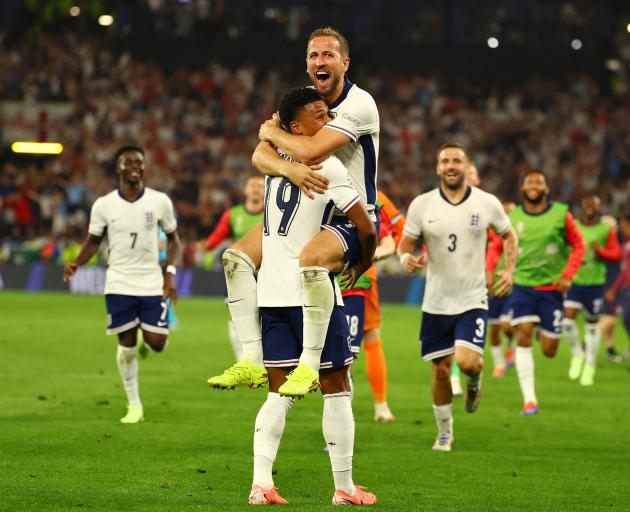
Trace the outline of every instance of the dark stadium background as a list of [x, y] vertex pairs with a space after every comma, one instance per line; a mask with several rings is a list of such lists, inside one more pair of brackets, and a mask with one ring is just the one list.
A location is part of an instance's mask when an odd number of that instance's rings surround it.
[[[120, 144], [137, 141], [148, 149], [147, 182], [171, 195], [175, 202], [186, 247], [183, 266], [214, 268], [216, 258], [198, 252], [194, 243], [209, 233], [226, 207], [239, 201], [244, 179], [254, 172], [249, 161], [260, 123], [271, 115], [280, 95], [291, 86], [307, 83], [304, 61], [305, 41], [313, 28], [331, 24], [346, 35], [351, 45], [351, 79], [374, 94], [381, 116], [379, 186], [404, 210], [415, 195], [434, 185], [435, 149], [452, 139], [467, 145], [480, 170], [482, 187], [507, 199], [518, 200], [518, 178], [527, 168], [541, 168], [550, 176], [553, 197], [577, 205], [585, 192], [599, 193], [607, 213], [616, 214], [627, 202], [630, 189], [630, 96], [627, 85], [630, 62], [630, 5], [621, 1], [416, 1], [409, 0], [279, 1], [145, 0], [134, 1], [6, 0], [0, 3], [0, 240], [5, 283], [29, 287], [28, 274], [7, 278], [7, 263], [64, 262], [83, 238], [92, 201], [115, 186], [110, 157]], [[10, 145], [17, 140], [48, 140], [63, 143], [64, 152], [55, 158], [14, 154]], [[43, 269], [43, 281], [56, 282], [57, 274]], [[103, 14], [113, 18], [106, 26]]]

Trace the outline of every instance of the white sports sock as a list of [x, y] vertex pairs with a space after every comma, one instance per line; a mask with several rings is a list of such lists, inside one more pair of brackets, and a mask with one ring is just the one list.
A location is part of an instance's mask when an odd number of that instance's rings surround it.
[[128, 401], [129, 405], [138, 406], [142, 406], [139, 395], [138, 374], [138, 365], [136, 355], [136, 347], [125, 347], [118, 344], [117, 349], [116, 359], [119, 370]]
[[598, 354], [601, 337], [601, 328], [599, 327], [599, 323], [586, 323], [585, 335], [586, 355], [585, 364], [591, 368], [595, 368]]
[[496, 346], [491, 346], [491, 353], [493, 358], [493, 362], [494, 368], [500, 367], [505, 368], [506, 362], [502, 345]]
[[434, 413], [439, 434], [443, 434], [448, 433], [453, 434], [453, 426], [452, 407], [452, 403], [448, 404], [442, 405], [433, 405]]
[[256, 268], [255, 264], [247, 254], [234, 249], [228, 249], [223, 254], [222, 258], [228, 294], [228, 305], [236, 333], [242, 344], [242, 359], [263, 367], [262, 353], [261, 330], [257, 300], [256, 281], [254, 275]]
[[579, 338], [579, 334], [575, 320], [571, 319], [565, 318], [563, 322], [563, 332], [570, 346], [571, 350], [572, 357], [576, 357], [583, 356], [584, 352]]
[[254, 454], [254, 460], [253, 485], [258, 485], [266, 489], [271, 489], [274, 485], [272, 474], [272, 467], [276, 457], [285, 426], [286, 416], [293, 402], [291, 398], [281, 396], [277, 393], [270, 392], [266, 400], [260, 409], [255, 422], [255, 429], [253, 446]]
[[236, 361], [240, 361], [242, 357], [242, 345], [239, 339], [235, 329], [234, 324], [232, 320], [228, 320], [228, 333], [230, 342], [235, 355]]
[[322, 428], [325, 441], [327, 443], [336, 490], [341, 490], [350, 495], [354, 495], [356, 491], [352, 478], [352, 464], [355, 428], [350, 395], [348, 392], [324, 395], [324, 402], [322, 422]]
[[520, 385], [524, 400], [524, 403], [534, 402], [537, 403], [535, 391], [534, 360], [532, 347], [525, 347], [517, 346], [515, 352], [515, 364]]
[[303, 312], [303, 350], [299, 362], [307, 365], [315, 371], [319, 371], [321, 357], [335, 300], [333, 284], [329, 276], [329, 272], [325, 267], [310, 266], [299, 268], [300, 281], [302, 286]]

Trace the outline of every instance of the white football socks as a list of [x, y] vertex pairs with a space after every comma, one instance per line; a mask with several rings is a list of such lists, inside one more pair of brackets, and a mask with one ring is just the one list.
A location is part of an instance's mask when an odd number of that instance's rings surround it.
[[263, 367], [261, 331], [257, 298], [256, 280], [254, 276], [256, 266], [249, 256], [241, 251], [233, 249], [228, 249], [223, 254], [222, 258], [228, 294], [228, 305], [237, 335], [242, 344], [242, 359]]
[[520, 386], [523, 396], [525, 404], [532, 402], [538, 403], [537, 402], [535, 391], [534, 360], [532, 347], [525, 347], [517, 346], [515, 350], [515, 364]]
[[228, 320], [228, 332], [230, 343], [232, 347], [235, 357], [236, 361], [240, 361], [242, 358], [242, 344], [239, 339], [235, 329], [234, 324], [232, 320]]
[[272, 469], [278, 450], [285, 426], [286, 416], [293, 402], [291, 398], [281, 396], [277, 393], [270, 392], [265, 402], [260, 409], [255, 422], [255, 429], [253, 446], [254, 454], [254, 462], [253, 485], [258, 485], [266, 489], [271, 489], [274, 485], [272, 474]]
[[125, 347], [118, 344], [117, 349], [116, 360], [123, 384], [129, 405], [138, 406], [142, 406], [139, 395], [138, 374], [138, 365], [136, 355], [136, 347]]
[[448, 433], [452, 435], [453, 431], [452, 402], [451, 404], [439, 405], [433, 405], [434, 414], [439, 434], [444, 434]]
[[571, 350], [572, 357], [579, 357], [584, 355], [584, 353], [581, 342], [579, 338], [579, 334], [575, 320], [571, 319], [565, 318], [563, 322], [563, 332], [570, 346]]
[[596, 323], [586, 323], [585, 334], [586, 356], [585, 365], [595, 369], [601, 337], [601, 329], [598, 322]]
[[356, 491], [352, 476], [352, 466], [355, 426], [352, 410], [350, 393], [344, 392], [324, 395], [322, 426], [324, 438], [327, 445], [332, 469], [334, 482], [336, 490], [341, 490], [350, 495], [354, 495]]
[[493, 364], [494, 368], [499, 368], [497, 367], [506, 368], [506, 362], [502, 345], [495, 346], [491, 345], [491, 352], [493, 360]]
[[335, 301], [335, 295], [334, 288], [327, 269], [323, 267], [311, 266], [299, 268], [300, 281], [302, 286], [303, 312], [303, 349], [299, 362], [307, 365], [315, 371], [319, 371], [320, 362], [328, 328]]

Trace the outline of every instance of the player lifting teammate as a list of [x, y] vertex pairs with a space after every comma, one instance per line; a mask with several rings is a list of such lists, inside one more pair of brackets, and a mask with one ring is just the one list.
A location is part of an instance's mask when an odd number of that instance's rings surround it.
[[[403, 269], [410, 273], [427, 266], [427, 282], [424, 298], [420, 338], [422, 358], [426, 361], [432, 361], [432, 377], [433, 407], [439, 433], [432, 449], [439, 451], [450, 451], [453, 443], [452, 390], [450, 380], [453, 358], [467, 377], [465, 407], [468, 412], [474, 412], [479, 406], [488, 308], [485, 266], [485, 257], [488, 227], [492, 227], [505, 241], [506, 266], [499, 274], [495, 289], [496, 295], [502, 296], [510, 290], [516, 255], [516, 238], [510, 222], [497, 198], [465, 183], [468, 157], [464, 148], [457, 144], [447, 144], [440, 149], [437, 156], [437, 173], [440, 179], [440, 187], [415, 198], [409, 208], [403, 235], [398, 251]], [[421, 236], [428, 250], [417, 255], [412, 254]]]
[[[139, 325], [145, 344], [155, 351], [160, 352], [167, 346], [168, 324], [166, 298], [176, 301], [175, 276], [176, 270], [174, 263], [179, 247], [176, 219], [172, 203], [166, 194], [144, 186], [144, 150], [136, 146], [124, 146], [117, 151], [114, 160], [114, 167], [119, 179], [119, 188], [97, 199], [92, 207], [87, 239], [76, 259], [65, 266], [63, 280], [68, 281], [75, 273], [78, 267], [86, 263], [97, 251], [103, 238], [107, 237], [109, 247], [105, 289], [105, 297], [108, 316], [107, 334], [118, 334], [119, 341], [116, 359], [128, 401], [128, 414], [120, 420], [124, 423], [138, 423], [144, 419], [138, 384], [138, 365], [136, 357], [137, 331]], [[158, 256], [158, 224], [165, 231], [167, 239], [167, 262], [166, 271], [163, 275]]]
[[[303, 249], [321, 229], [322, 220], [331, 214], [333, 205], [347, 215], [363, 238], [376, 240], [373, 223], [353, 186], [347, 171], [337, 158], [329, 157], [322, 162], [321, 172], [329, 182], [329, 190], [311, 200], [305, 199], [303, 191], [283, 177], [266, 178], [265, 209], [262, 248], [262, 262], [258, 277], [257, 291], [262, 323], [262, 341], [264, 360], [269, 376], [270, 392], [256, 419], [254, 438], [254, 476], [249, 500], [250, 504], [287, 504], [274, 487], [272, 470], [285, 425], [285, 419], [293, 399], [279, 394], [280, 386], [285, 383], [291, 369], [297, 366], [302, 349], [303, 330], [302, 295], [300, 291], [300, 255]], [[332, 313], [319, 310], [319, 323], [326, 323], [325, 342], [318, 366], [324, 402], [322, 425], [332, 467], [335, 489], [332, 501], [334, 505], [370, 505], [376, 502], [375, 496], [354, 485], [352, 478], [352, 463], [354, 439], [354, 425], [347, 369], [352, 360], [348, 337], [348, 325], [338, 297], [333, 297]], [[279, 110], [283, 125], [296, 134], [313, 135], [329, 120], [328, 107], [313, 88], [301, 88], [288, 92], [281, 101]], [[334, 288], [334, 280], [326, 274], [326, 278]], [[307, 304], [308, 309], [320, 309], [313, 305]]]
[[[378, 223], [375, 211], [377, 164], [379, 137], [379, 117], [376, 105], [370, 94], [353, 84], [346, 76], [350, 62], [348, 43], [341, 34], [331, 28], [317, 29], [310, 35], [307, 47], [307, 72], [317, 90], [324, 99], [335, 118], [313, 136], [291, 134], [281, 128], [277, 117], [264, 123], [258, 133], [261, 140], [252, 158], [253, 165], [266, 175], [285, 177], [300, 188], [307, 196], [312, 197], [310, 190], [324, 192], [326, 179], [305, 165], [318, 163], [334, 153], [347, 169], [373, 222]], [[302, 250], [300, 261], [303, 305], [318, 306], [304, 309], [304, 347], [298, 366], [280, 391], [289, 396], [304, 396], [317, 378], [317, 372], [328, 321], [334, 303], [334, 293], [328, 277], [330, 272], [349, 271], [351, 287], [371, 264], [373, 249], [359, 237], [355, 228], [344, 215], [338, 214]], [[266, 376], [262, 364], [261, 339], [256, 300], [254, 273], [261, 260], [261, 226], [253, 230], [223, 255], [230, 309], [237, 333], [243, 345], [243, 359], [221, 375], [208, 380], [210, 387], [231, 388], [240, 385], [255, 387], [265, 383]], [[287, 154], [294, 162], [282, 159], [276, 148]]]
[[519, 253], [510, 305], [513, 312], [512, 325], [517, 344], [515, 355], [515, 364], [524, 401], [522, 415], [532, 415], [538, 413], [539, 408], [535, 391], [532, 343], [534, 326], [539, 323], [539, 339], [544, 354], [549, 357], [555, 357], [562, 332], [563, 312], [562, 303], [564, 294], [569, 290], [573, 278], [581, 264], [585, 250], [583, 238], [566, 204], [548, 201], [549, 187], [545, 176], [541, 171], [531, 170], [524, 174], [521, 183], [523, 203], [508, 213], [518, 235]]

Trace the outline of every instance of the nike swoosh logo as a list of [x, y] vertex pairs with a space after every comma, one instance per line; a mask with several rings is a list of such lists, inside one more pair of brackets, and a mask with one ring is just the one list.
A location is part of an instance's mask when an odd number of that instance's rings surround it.
[[160, 328], [161, 327], [168, 325], [168, 322], [164, 322], [158, 321], [157, 324]]
[[302, 307], [307, 308], [314, 308], [319, 306], [313, 305], [305, 305]]
[[438, 221], [440, 219], [432, 219], [427, 221], [429, 222], [427, 223], [433, 223]]
[[228, 301], [228, 304], [232, 304], [240, 302], [244, 300], [245, 299], [239, 299], [232, 301]]
[[473, 342], [479, 344], [484, 343], [484, 340], [477, 339], [473, 339]]

